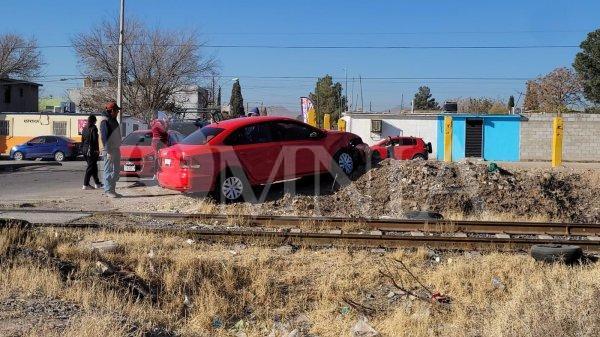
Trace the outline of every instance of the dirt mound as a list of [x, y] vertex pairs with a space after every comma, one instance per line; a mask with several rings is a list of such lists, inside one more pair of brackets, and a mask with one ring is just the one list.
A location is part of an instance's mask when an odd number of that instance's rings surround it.
[[288, 214], [292, 208], [299, 215], [314, 215], [368, 217], [378, 217], [382, 216], [401, 217], [406, 211], [415, 210], [437, 211], [447, 216], [475, 217], [485, 215], [509, 214], [517, 218], [526, 218], [541, 220], [587, 222], [600, 222], [600, 187], [595, 179], [598, 173], [594, 171], [585, 171], [581, 172], [544, 169], [522, 169], [509, 171], [502, 169], [490, 170], [489, 164], [468, 162], [450, 163], [427, 161], [405, 161], [385, 160], [376, 168], [370, 170], [351, 184], [342, 188], [332, 195], [316, 197], [298, 196], [287, 196], [278, 202], [280, 206], [284, 205]]

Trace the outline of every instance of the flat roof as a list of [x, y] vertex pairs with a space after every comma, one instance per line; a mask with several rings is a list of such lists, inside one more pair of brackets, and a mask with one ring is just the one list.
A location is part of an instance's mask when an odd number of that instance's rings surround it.
[[450, 113], [446, 112], [428, 113], [396, 113], [398, 114], [390, 113], [365, 113], [362, 112], [358, 113], [345, 113], [344, 116], [348, 116], [353, 118], [376, 119], [436, 119], [445, 116], [449, 116], [463, 118], [514, 118], [516, 117], [521, 118], [522, 116], [518, 114], [497, 114], [475, 113]]
[[[86, 117], [90, 115], [100, 116], [103, 114], [100, 112], [78, 113], [60, 112], [53, 112], [50, 111], [46, 112], [0, 112], [0, 115], [38, 115], [61, 116], [71, 116]], [[128, 115], [123, 115], [124, 118], [134, 118], [139, 120], [145, 122], [144, 120], [137, 117], [132, 116]]]
[[31, 85], [36, 86], [44, 86], [41, 84], [29, 81], [23, 80], [14, 79], [6, 78], [1, 78], [0, 81], [0, 85], [21, 84]]
[[92, 115], [98, 116], [102, 114], [100, 113], [95, 113], [97, 112], [89, 113], [80, 113], [58, 112], [0, 112], [0, 115], [53, 115], [57, 115], [78, 116], [88, 116], [94, 114]]

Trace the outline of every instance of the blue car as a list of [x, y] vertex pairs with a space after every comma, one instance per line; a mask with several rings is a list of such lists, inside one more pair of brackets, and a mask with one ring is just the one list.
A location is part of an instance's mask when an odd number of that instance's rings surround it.
[[14, 146], [10, 152], [10, 158], [16, 160], [43, 158], [48, 158], [53, 159], [59, 162], [63, 161], [68, 158], [73, 159], [79, 155], [79, 144], [69, 138], [60, 136], [41, 136], [31, 139], [26, 143]]

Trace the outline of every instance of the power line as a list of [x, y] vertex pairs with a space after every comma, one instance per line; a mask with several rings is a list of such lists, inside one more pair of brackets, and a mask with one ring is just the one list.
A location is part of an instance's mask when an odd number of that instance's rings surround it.
[[584, 30], [526, 30], [504, 31], [417, 31], [395, 32], [250, 32], [246, 33], [242, 32], [206, 32], [205, 35], [234, 36], [318, 36], [366, 36], [389, 35], [465, 35], [506, 34], [537, 34], [572, 33], [586, 33], [594, 30], [598, 28], [591, 28]]
[[[499, 77], [487, 76], [465, 77], [450, 76], [446, 77], [441, 77], [437, 76], [431, 77], [387, 77], [367, 76], [362, 78], [362, 80], [375, 80], [379, 81], [398, 80], [421, 80], [425, 81], [430, 80], [443, 80], [488, 81], [525, 81], [535, 77], [536, 76], [526, 77]], [[198, 78], [233, 78], [256, 79], [272, 79], [276, 80], [281, 79], [300, 79], [311, 80], [320, 78], [324, 76], [296, 76], [292, 75], [272, 76], [237, 75], [202, 75]], [[58, 80], [62, 81], [82, 79], [87, 78], [84, 76], [73, 74], [63, 74], [61, 75], [43, 75], [32, 77], [32, 79], [40, 78], [59, 77], [65, 77]], [[331, 76], [335, 79], [343, 79], [343, 76]], [[350, 80], [358, 80], [358, 77], [349, 77]]]
[[[431, 50], [487, 50], [500, 49], [509, 50], [514, 49], [518, 50], [525, 49], [558, 49], [579, 48], [579, 45], [458, 45], [454, 46], [450, 45], [443, 46], [427, 45], [422, 46], [416, 45], [376, 45], [372, 46], [326, 45], [262, 45], [258, 44], [252, 45], [222, 44], [223, 45], [197, 44], [193, 46], [200, 47], [222, 49], [310, 49], [350, 50], [354, 49], [361, 50]], [[42, 45], [34, 47], [38, 49], [65, 48], [75, 48], [75, 45]], [[160, 47], [173, 47], [190, 46], [181, 44], [158, 44], [151, 46]], [[152, 44], [126, 44], [126, 46], [149, 46]], [[110, 47], [114, 47], [118, 44], [103, 44], [99, 46]]]

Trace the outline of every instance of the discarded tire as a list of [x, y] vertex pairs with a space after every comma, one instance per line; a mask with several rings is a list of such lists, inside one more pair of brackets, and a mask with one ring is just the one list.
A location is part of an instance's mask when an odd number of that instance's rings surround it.
[[549, 263], [560, 262], [567, 264], [573, 264], [579, 261], [583, 258], [583, 251], [579, 246], [569, 245], [547, 244], [532, 246], [531, 252], [531, 256], [537, 261], [547, 262]]
[[441, 220], [443, 219], [443, 215], [439, 213], [435, 212], [421, 211], [410, 211], [405, 213], [405, 215], [406, 219], [415, 220]]

